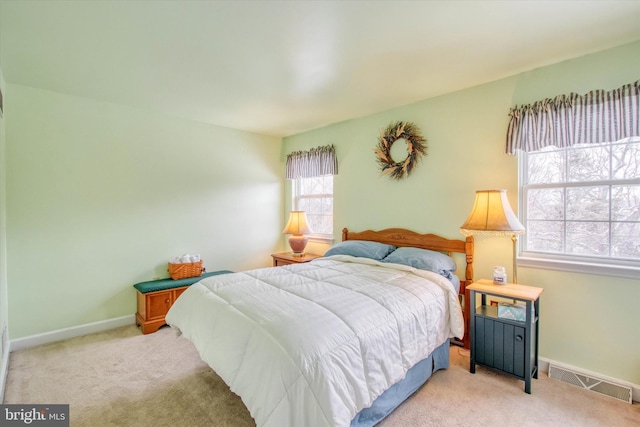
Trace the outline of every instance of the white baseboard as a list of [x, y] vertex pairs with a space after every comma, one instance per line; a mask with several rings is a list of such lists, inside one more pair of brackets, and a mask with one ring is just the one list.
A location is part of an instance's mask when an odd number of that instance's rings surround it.
[[52, 331], [16, 339], [10, 341], [10, 347], [11, 351], [15, 351], [40, 345], [63, 340], [75, 337], [103, 331], [119, 327], [135, 324], [135, 315], [129, 315], [121, 317], [115, 318], [72, 327]]
[[560, 362], [544, 358], [539, 358], [539, 371], [548, 373], [550, 364], [577, 372], [583, 373], [589, 376], [603, 380], [627, 386], [632, 388], [632, 400], [635, 402], [640, 402], [640, 385], [634, 384], [629, 382], [590, 371]]
[[4, 395], [8, 371], [9, 357], [11, 349], [11, 344], [7, 342], [7, 345], [3, 349], [2, 358], [0, 368], [0, 403], [4, 403]]

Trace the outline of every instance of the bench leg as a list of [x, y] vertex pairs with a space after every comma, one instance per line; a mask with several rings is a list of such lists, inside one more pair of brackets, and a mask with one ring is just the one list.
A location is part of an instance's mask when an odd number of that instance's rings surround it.
[[156, 332], [158, 329], [166, 324], [164, 318], [158, 319], [151, 321], [145, 321], [137, 312], [136, 317], [136, 325], [140, 327], [143, 334], [148, 334]]

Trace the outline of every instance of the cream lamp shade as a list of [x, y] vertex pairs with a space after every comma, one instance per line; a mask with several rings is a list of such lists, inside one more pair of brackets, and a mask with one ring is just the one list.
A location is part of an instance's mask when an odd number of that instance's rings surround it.
[[470, 214], [465, 222], [460, 228], [461, 233], [466, 236], [475, 235], [489, 235], [500, 236], [511, 235], [513, 243], [513, 283], [517, 283], [516, 251], [517, 235], [525, 233], [525, 228], [520, 222], [510, 206], [507, 197], [506, 190], [478, 190], [476, 194], [474, 205]]
[[283, 230], [283, 234], [292, 234], [289, 238], [289, 243], [294, 256], [303, 256], [308, 239], [305, 235], [311, 232], [307, 222], [305, 211], [291, 211], [287, 224]]
[[484, 234], [493, 235], [522, 234], [525, 232], [525, 228], [520, 222], [511, 207], [507, 198], [506, 190], [478, 190], [476, 194], [475, 202], [470, 215], [460, 229], [464, 236]]

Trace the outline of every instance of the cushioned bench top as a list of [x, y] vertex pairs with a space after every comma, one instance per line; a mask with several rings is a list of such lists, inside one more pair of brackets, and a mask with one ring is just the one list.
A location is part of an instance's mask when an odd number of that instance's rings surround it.
[[203, 273], [202, 276], [175, 280], [169, 278], [138, 283], [132, 286], [141, 293], [146, 293], [181, 287], [190, 285], [197, 282], [206, 277], [223, 274], [234, 273], [231, 271], [225, 270]]

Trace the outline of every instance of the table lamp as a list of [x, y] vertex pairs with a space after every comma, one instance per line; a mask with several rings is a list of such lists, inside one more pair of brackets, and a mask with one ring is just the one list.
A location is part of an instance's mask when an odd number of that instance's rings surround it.
[[291, 211], [287, 224], [283, 230], [283, 234], [292, 234], [289, 238], [289, 244], [293, 252], [293, 256], [303, 256], [308, 239], [306, 235], [311, 232], [306, 219], [306, 215], [304, 211]]
[[510, 206], [506, 194], [506, 190], [478, 190], [476, 194], [475, 202], [470, 215], [460, 229], [461, 233], [466, 236], [475, 235], [482, 235], [503, 236], [510, 235], [513, 243], [513, 279], [512, 283], [517, 283], [517, 270], [516, 261], [517, 235], [525, 233], [525, 228], [520, 222]]

